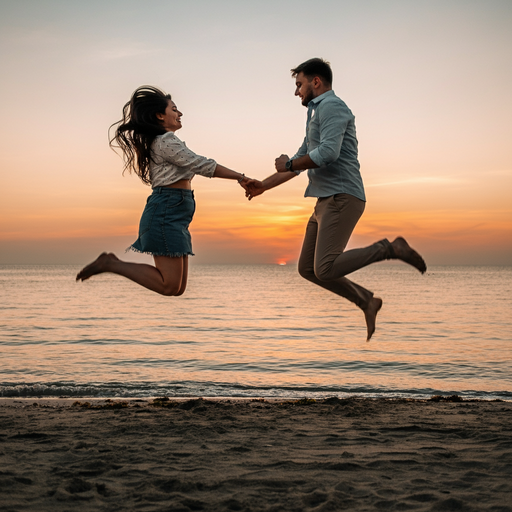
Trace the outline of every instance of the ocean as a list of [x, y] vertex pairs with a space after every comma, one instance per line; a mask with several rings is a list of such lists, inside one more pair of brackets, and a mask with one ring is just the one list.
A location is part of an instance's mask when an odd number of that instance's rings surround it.
[[352, 304], [301, 279], [294, 265], [191, 265], [188, 289], [182, 297], [161, 297], [121, 277], [104, 273], [80, 284], [74, 281], [79, 266], [0, 266], [0, 397], [244, 397], [313, 398], [350, 396], [427, 398], [433, 395], [457, 395], [467, 398], [512, 400], [512, 267], [431, 267], [424, 276], [406, 265], [383, 262], [353, 273], [350, 278], [372, 290], [385, 301], [377, 320], [377, 332], [368, 344], [363, 314]]

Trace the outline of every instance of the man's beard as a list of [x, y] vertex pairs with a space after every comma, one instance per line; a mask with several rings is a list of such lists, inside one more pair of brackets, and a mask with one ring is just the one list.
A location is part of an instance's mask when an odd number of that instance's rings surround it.
[[309, 90], [302, 100], [302, 105], [306, 107], [308, 106], [309, 102], [313, 99], [314, 99], [313, 91], [311, 90]]

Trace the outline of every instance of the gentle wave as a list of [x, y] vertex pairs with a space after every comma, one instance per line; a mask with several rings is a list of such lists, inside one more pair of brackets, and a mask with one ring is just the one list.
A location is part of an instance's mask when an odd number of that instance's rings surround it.
[[408, 398], [425, 399], [436, 395], [445, 396], [457, 395], [465, 399], [497, 400], [512, 400], [512, 391], [499, 391], [485, 392], [474, 390], [454, 390], [450, 391], [427, 388], [423, 389], [412, 389], [372, 388], [364, 386], [352, 387], [322, 386], [289, 386], [281, 387], [259, 386], [245, 386], [240, 384], [203, 382], [171, 382], [167, 384], [157, 383], [86, 383], [78, 384], [70, 382], [40, 382], [38, 383], [0, 383], [0, 397], [12, 397], [29, 398], [50, 397], [69, 398], [67, 397], [94, 398], [114, 397], [119, 398], [144, 398], [160, 396], [179, 397], [252, 398], [315, 398], [358, 396], [380, 398]]

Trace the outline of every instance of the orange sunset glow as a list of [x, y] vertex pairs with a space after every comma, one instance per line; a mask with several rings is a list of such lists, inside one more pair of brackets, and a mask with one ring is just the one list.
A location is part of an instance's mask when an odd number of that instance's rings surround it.
[[[437, 5], [376, 2], [372, 10], [332, 1], [321, 2], [333, 15], [321, 22], [304, 18], [291, 2], [269, 3], [269, 19], [253, 6], [240, 6], [236, 13], [221, 1], [215, 10], [205, 2], [202, 16], [186, 6], [161, 4], [163, 20], [172, 15], [181, 19], [171, 37], [163, 21], [155, 21], [140, 5], [122, 16], [112, 4], [88, 6], [55, 2], [47, 10], [34, 1], [28, 11], [14, 3], [3, 8], [0, 44], [5, 57], [0, 99], [2, 122], [0, 141], [0, 264], [84, 264], [103, 250], [121, 252], [137, 238], [137, 224], [149, 191], [135, 176], [122, 175], [122, 159], [108, 148], [107, 128], [120, 117], [122, 107], [136, 87], [144, 83], [159, 86], [171, 93], [183, 115], [183, 127], [177, 134], [194, 151], [259, 180], [273, 173], [274, 159], [282, 153], [293, 155], [303, 141], [306, 111], [295, 96], [289, 68], [315, 55], [330, 61], [334, 71], [334, 89], [356, 115], [362, 174], [369, 202], [348, 247], [355, 247], [403, 234], [420, 250], [429, 264], [475, 264], [508, 265], [512, 263], [512, 170], [511, 131], [512, 105], [508, 97], [512, 87], [511, 54], [511, 7], [501, 2], [477, 3], [469, 10], [462, 1]], [[193, 181], [198, 207], [191, 229], [196, 263], [296, 263], [314, 199], [302, 197], [308, 180], [305, 174], [249, 202], [237, 183], [196, 177]], [[307, 30], [319, 36], [298, 41], [285, 36], [277, 20], [286, 18], [297, 30]], [[144, 258], [131, 252], [127, 258]]]

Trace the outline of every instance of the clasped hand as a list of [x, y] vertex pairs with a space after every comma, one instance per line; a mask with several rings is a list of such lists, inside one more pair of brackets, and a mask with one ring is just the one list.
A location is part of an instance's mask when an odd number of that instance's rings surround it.
[[264, 186], [262, 182], [258, 180], [249, 178], [244, 176], [244, 179], [240, 182], [240, 186], [245, 190], [246, 197], [250, 200], [254, 197], [263, 193], [265, 190]]
[[[244, 188], [246, 197], [250, 200], [254, 197], [260, 195], [267, 190], [267, 186], [261, 181], [245, 177], [239, 184]], [[285, 172], [287, 171], [286, 167], [286, 163], [289, 159], [288, 155], [283, 154], [275, 159], [275, 167], [278, 173]]]

